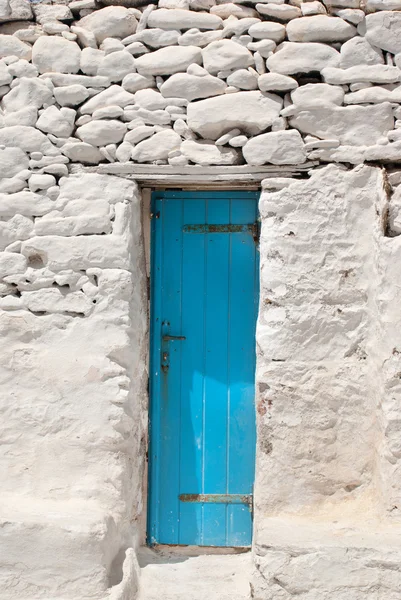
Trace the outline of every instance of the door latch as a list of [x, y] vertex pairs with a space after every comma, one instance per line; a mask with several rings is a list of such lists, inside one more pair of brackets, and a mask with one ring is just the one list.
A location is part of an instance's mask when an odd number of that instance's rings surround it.
[[164, 335], [163, 337], [162, 335], [162, 340], [166, 342], [171, 341], [175, 341], [175, 340], [179, 341], [186, 340], [186, 337], [184, 336], [178, 336]]

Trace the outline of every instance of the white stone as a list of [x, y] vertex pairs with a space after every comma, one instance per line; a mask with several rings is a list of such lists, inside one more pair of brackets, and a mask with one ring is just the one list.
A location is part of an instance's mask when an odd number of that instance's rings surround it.
[[12, 217], [16, 214], [32, 217], [33, 216], [41, 216], [51, 211], [54, 207], [54, 203], [45, 196], [38, 195], [28, 191], [20, 191], [22, 192], [7, 194], [0, 194], [0, 216], [5, 217]]
[[194, 131], [207, 139], [218, 139], [221, 135], [234, 128], [238, 128], [245, 133], [256, 135], [271, 125], [273, 120], [278, 116], [282, 105], [282, 99], [278, 96], [271, 94], [263, 94], [258, 91], [249, 91], [215, 97], [189, 104], [187, 108], [188, 126]]
[[44, 74], [40, 77], [51, 81], [55, 86], [66, 86], [78, 84], [78, 85], [82, 85], [88, 88], [104, 88], [109, 85], [109, 81], [107, 77], [99, 76], [89, 76], [73, 74], [49, 73]]
[[187, 73], [177, 73], [169, 78], [160, 88], [161, 93], [165, 98], [174, 97], [185, 98], [189, 101], [202, 98], [219, 95], [224, 93], [227, 86], [225, 82], [218, 78], [210, 75], [202, 77], [191, 75]]
[[31, 311], [36, 312], [46, 312], [55, 313], [87, 315], [91, 310], [93, 306], [89, 298], [81, 291], [71, 292], [67, 295], [63, 295], [59, 289], [47, 289], [22, 292], [22, 299], [23, 305]]
[[322, 105], [328, 105], [332, 104], [341, 106], [343, 102], [345, 91], [339, 86], [333, 86], [328, 84], [320, 83], [318, 84], [307, 84], [296, 89], [291, 92], [291, 98], [294, 105], [298, 108], [317, 108]]
[[168, 30], [173, 29], [183, 30], [195, 28], [202, 30], [211, 30], [220, 29], [222, 26], [222, 19], [216, 15], [200, 12], [199, 13], [191, 11], [176, 9], [159, 9], [154, 11], [149, 15], [148, 22], [148, 27], [153, 28], [159, 28]]
[[74, 129], [74, 123], [76, 114], [75, 110], [66, 107], [59, 109], [54, 106], [50, 106], [42, 112], [36, 125], [40, 130], [54, 135], [58, 137], [69, 137], [72, 133]]
[[200, 77], [204, 77], [209, 75], [208, 71], [202, 66], [201, 66], [197, 64], [191, 64], [187, 69], [188, 74]]
[[230, 2], [214, 6], [210, 10], [210, 14], [217, 15], [223, 19], [227, 19], [231, 15], [232, 15], [240, 19], [245, 18], [257, 18], [258, 14], [255, 10], [249, 7], [237, 4]]
[[111, 37], [109, 38], [105, 38], [100, 45], [99, 49], [105, 53], [105, 55], [111, 54], [111, 53], [124, 50], [126, 48], [125, 47], [122, 41], [118, 39]]
[[180, 72], [185, 71], [190, 64], [194, 63], [201, 64], [202, 60], [202, 55], [200, 50], [194, 46], [175, 46], [158, 49], [154, 52], [142, 56], [136, 59], [136, 67], [139, 73], [145, 76], [164, 75], [169, 75]]
[[149, 50], [143, 43], [139, 42], [133, 42], [133, 43], [126, 46], [126, 50], [135, 58], [149, 52]]
[[130, 106], [125, 112], [125, 120], [130, 121], [137, 118], [141, 118], [146, 124], [155, 125], [166, 125], [170, 124], [171, 118], [170, 114], [163, 110], [158, 110], [150, 111], [144, 108], [140, 107], [135, 107], [135, 111]]
[[87, 75], [93, 76], [97, 75], [97, 72], [100, 66], [105, 55], [103, 51], [93, 48], [89, 47], [83, 49], [81, 53], [80, 62], [80, 67], [81, 71]]
[[126, 50], [117, 51], [107, 55], [102, 59], [97, 72], [97, 74], [101, 76], [105, 76], [109, 78], [111, 82], [117, 82], [122, 80], [128, 74], [135, 72], [135, 61], [132, 55]]
[[140, 142], [152, 136], [155, 132], [155, 127], [146, 125], [139, 125], [127, 133], [124, 138], [124, 143], [129, 143], [132, 150], [132, 145], [138, 144]]
[[100, 234], [111, 233], [111, 223], [109, 215], [81, 214], [82, 215], [69, 217], [64, 215], [60, 218], [51, 218], [47, 216], [44, 218], [35, 220], [35, 235], [51, 235], [70, 236], [94, 234]]
[[128, 37], [123, 40], [124, 45], [128, 45], [138, 41], [153, 49], [158, 49], [165, 46], [176, 45], [181, 34], [181, 32], [177, 30], [166, 30], [158, 28], [147, 29]]
[[18, 24], [17, 22], [18, 29], [16, 30], [8, 31], [4, 29], [5, 25], [1, 28], [2, 32], [6, 34], [11, 33], [20, 40], [29, 44], [33, 44], [43, 33], [42, 26], [31, 23], [27, 23], [25, 29], [24, 26], [20, 21]]
[[238, 88], [244, 90], [254, 90], [258, 88], [258, 74], [249, 70], [245, 69], [238, 69], [228, 76], [227, 80], [227, 84]]
[[67, 176], [68, 174], [68, 169], [67, 165], [63, 164], [59, 164], [55, 163], [44, 167], [42, 172], [54, 175], [58, 177]]
[[283, 189], [287, 187], [298, 180], [294, 178], [286, 177], [269, 177], [261, 181], [261, 186], [263, 190], [278, 190]]
[[341, 57], [340, 60], [340, 68], [345, 69], [351, 67], [362, 65], [369, 65], [384, 64], [383, 52], [379, 48], [372, 47], [366, 39], [362, 37], [354, 37], [342, 45], [340, 52]]
[[290, 125], [303, 133], [308, 133], [323, 139], [338, 139], [343, 145], [367, 146], [374, 145], [382, 137], [386, 137], [388, 132], [393, 129], [394, 121], [390, 103], [384, 103], [379, 105], [367, 106], [349, 106], [345, 107], [324, 105], [319, 107], [302, 110], [290, 119]]
[[19, 58], [24, 59], [30, 61], [32, 54], [32, 47], [25, 43], [19, 40], [17, 37], [8, 35], [0, 34], [0, 58], [5, 57], [11, 56], [15, 56]]
[[382, 84], [387, 84], [399, 82], [401, 79], [401, 71], [396, 67], [384, 65], [360, 65], [343, 69], [330, 67], [322, 69], [322, 76], [325, 82], [336, 85], [349, 84], [363, 82], [372, 82]]
[[235, 136], [229, 141], [229, 145], [233, 147], [242, 147], [247, 143], [248, 139], [245, 135], [237, 135], [239, 136]]
[[276, 44], [273, 40], [269, 40], [261, 40], [256, 42], [252, 42], [247, 45], [248, 49], [255, 52], [255, 53], [259, 53], [262, 57], [267, 58], [272, 55], [272, 54], [276, 48]]
[[356, 28], [342, 19], [337, 17], [333, 17], [325, 15], [317, 15], [313, 16], [305, 17], [291, 21], [287, 26], [287, 36], [290, 42], [343, 42], [348, 40], [356, 35]]
[[376, 10], [385, 10], [390, 11], [397, 10], [401, 10], [401, 0], [367, 0], [366, 7], [368, 12], [373, 12]]
[[302, 139], [298, 131], [287, 131], [271, 132], [260, 135], [253, 138], [248, 141], [243, 148], [243, 155], [248, 164], [255, 165], [262, 165], [268, 163], [277, 165], [292, 164], [299, 164], [305, 162], [306, 158], [306, 153]]
[[285, 42], [278, 47], [276, 52], [266, 60], [267, 67], [271, 71], [289, 75], [299, 73], [307, 73], [315, 71], [320, 71], [327, 66], [338, 67], [340, 60], [340, 54], [333, 47], [318, 43], [303, 43]]
[[66, 31], [67, 31], [68, 33], [69, 29], [68, 25], [61, 23], [57, 21], [50, 21], [48, 22], [43, 24], [43, 31], [49, 35], [54, 35], [61, 34]]
[[149, 110], [157, 110], [166, 108], [168, 102], [162, 95], [161, 93], [155, 90], [151, 89], [145, 90], [140, 90], [134, 94], [135, 100], [135, 105], [143, 107]]
[[340, 146], [340, 142], [337, 140], [332, 140], [328, 139], [324, 140], [318, 140], [319, 139], [306, 143], [305, 144], [305, 150], [317, 149], [322, 148], [337, 148]]
[[80, 45], [83, 49], [90, 48], [97, 49], [97, 44], [95, 35], [90, 31], [81, 27], [77, 26], [71, 26], [71, 32], [77, 36], [78, 41]]
[[152, 137], [141, 142], [135, 147], [132, 153], [132, 159], [137, 162], [153, 162], [157, 160], [166, 160], [171, 151], [179, 148], [181, 142], [181, 138], [174, 130], [166, 130], [155, 134]]
[[54, 176], [47, 174], [33, 174], [29, 179], [29, 188], [31, 192], [35, 192], [41, 190], [46, 190], [52, 186], [56, 184], [56, 180]]
[[79, 20], [79, 26], [90, 31], [95, 35], [96, 41], [100, 44], [104, 39], [109, 37], [124, 38], [135, 33], [137, 26], [137, 20], [134, 13], [129, 9], [122, 6], [110, 6], [97, 10]]
[[28, 168], [29, 160], [25, 152], [19, 148], [15, 147], [7, 147], [5, 148], [0, 148], [0, 178], [12, 177], [17, 174], [23, 170]]
[[22, 215], [17, 214], [7, 221], [0, 221], [0, 249], [3, 250], [12, 243], [27, 239], [32, 236], [33, 228], [33, 220]]
[[[109, 203], [114, 205], [121, 202], [127, 202], [132, 201], [134, 189], [131, 181], [116, 177], [112, 177], [96, 173], [87, 173], [78, 175], [71, 175], [64, 179], [60, 180], [60, 194], [59, 201], [68, 202], [65, 209], [66, 211], [70, 205], [70, 202], [79, 199], [87, 209], [90, 215], [93, 203], [103, 199]], [[66, 214], [70, 215], [81, 214], [83, 210], [81, 203], [75, 212], [68, 210]], [[104, 214], [103, 209], [99, 214]]]
[[268, 39], [272, 40], [277, 43], [280, 43], [285, 37], [286, 29], [284, 25], [278, 23], [263, 21], [264, 22], [256, 23], [250, 26], [249, 31], [249, 35], [256, 39]]
[[3, 108], [8, 112], [14, 112], [28, 107], [33, 108], [40, 108], [44, 105], [51, 104], [53, 96], [51, 91], [47, 85], [40, 79], [26, 78], [21, 78], [18, 85], [13, 88], [8, 94], [4, 96], [1, 103]]
[[55, 148], [44, 134], [33, 127], [15, 125], [17, 126], [11, 126], [0, 129], [0, 145], [20, 148], [26, 152], [40, 151], [46, 154], [51, 155], [55, 153]]
[[34, 12], [36, 21], [41, 24], [44, 24], [48, 22], [54, 22], [62, 20], [71, 20], [73, 16], [68, 6], [61, 4], [57, 4], [51, 5], [38, 3], [33, 5]]
[[365, 14], [363, 10], [355, 9], [333, 9], [332, 14], [341, 18], [353, 24], [353, 25], [357, 25], [362, 22], [363, 22], [365, 18]]
[[254, 64], [254, 60], [252, 54], [244, 47], [230, 40], [219, 40], [211, 43], [202, 50], [203, 63], [205, 68], [212, 74], [216, 74], [220, 71], [231, 69], [245, 68]]
[[120, 144], [117, 148], [116, 153], [116, 160], [120, 162], [127, 162], [130, 160], [133, 147], [130, 143], [124, 141], [124, 142]]
[[134, 95], [128, 92], [118, 85], [111, 85], [108, 89], [104, 90], [92, 98], [89, 99], [86, 103], [82, 105], [80, 110], [81, 114], [91, 114], [96, 110], [103, 107], [116, 105], [123, 108], [130, 104], [135, 105], [135, 100]]
[[249, 17], [245, 19], [238, 19], [235, 17], [231, 17], [224, 22], [224, 28], [222, 32], [220, 32], [224, 38], [229, 37], [233, 35], [238, 36], [248, 32], [251, 25], [255, 25], [255, 23], [260, 23], [261, 19], [254, 17]]
[[217, 146], [224, 145], [230, 142], [234, 137], [239, 137], [237, 136], [241, 135], [241, 130], [237, 128], [234, 128], [221, 136], [221, 137], [217, 139], [215, 143]]
[[[0, 180], [0, 193], [15, 193], [21, 191], [26, 188], [26, 181], [18, 176], [13, 177], [5, 177]], [[2, 235], [3, 233], [1, 229], [3, 227], [0, 222], [0, 248], [2, 243]], [[4, 243], [3, 250], [8, 244], [9, 243]]]
[[260, 14], [277, 19], [278, 20], [286, 22], [297, 18], [302, 16], [301, 9], [296, 6], [292, 6], [287, 4], [281, 4], [268, 3], [264, 4], [256, 4], [256, 8]]
[[316, 0], [311, 0], [313, 1], [302, 2], [301, 5], [301, 11], [303, 16], [308, 16], [320, 14], [326, 14], [326, 9], [325, 7], [320, 1]]
[[4, 62], [0, 61], [0, 85], [3, 86], [8, 84], [12, 81], [13, 77], [10, 73], [8, 69], [6, 64]]
[[60, 106], [67, 106], [71, 107], [81, 105], [89, 96], [89, 92], [85, 87], [81, 85], [76, 84], [74, 85], [54, 88], [54, 95], [57, 102]]
[[109, 106], [98, 109], [93, 112], [92, 117], [94, 120], [99, 119], [117, 119], [123, 117], [125, 111], [121, 107], [117, 106]]
[[8, 126], [21, 125], [34, 127], [36, 124], [38, 116], [38, 112], [37, 108], [33, 106], [21, 109], [14, 112], [9, 112], [5, 113], [4, 118], [4, 126]]
[[35, 43], [32, 50], [32, 62], [40, 73], [54, 72], [63, 73], [77, 73], [80, 67], [80, 59], [81, 51], [78, 45], [74, 42], [69, 41], [61, 37], [55, 36], [41, 36]]
[[30, 20], [32, 17], [32, 11], [30, 2], [27, 0], [4, 0], [0, 6], [0, 23], [4, 23], [8, 21], [17, 21]]
[[158, 5], [159, 8], [178, 9], [182, 9], [189, 10], [189, 0], [159, 0]]
[[0, 252], [0, 278], [2, 279], [10, 274], [19, 273], [24, 273], [27, 267], [27, 261], [25, 257], [20, 254], [14, 253], [4, 252]]
[[223, 30], [200, 32], [197, 28], [186, 31], [183, 35], [181, 35], [178, 40], [178, 44], [184, 46], [192, 45], [200, 47], [204, 47], [211, 43], [211, 42], [219, 40], [223, 38]]
[[137, 73], [132, 73], [125, 76], [122, 82], [122, 88], [128, 92], [134, 93], [140, 90], [149, 88], [153, 88], [155, 85], [155, 81], [152, 76], [146, 77]]
[[262, 92], [275, 91], [288, 91], [293, 90], [299, 86], [296, 80], [288, 76], [277, 73], [267, 73], [260, 76], [258, 80], [258, 84], [259, 88]]
[[18, 78], [27, 77], [38, 77], [38, 72], [35, 66], [23, 59], [21, 59], [8, 66], [8, 72], [14, 77], [20, 77]]
[[208, 11], [211, 7], [215, 5], [216, 1], [217, 0], [189, 0], [190, 6], [190, 10], [197, 11]]
[[360, 8], [360, 1], [358, 0], [323, 0], [323, 2], [326, 6], [326, 7], [330, 9], [335, 8], [352, 8], [356, 9]]
[[118, 143], [122, 140], [126, 132], [126, 125], [116, 120], [104, 121], [99, 120], [95, 121], [92, 121], [80, 127], [76, 131], [76, 136], [80, 138], [84, 142], [97, 147], [104, 146], [111, 143]]
[[365, 21], [358, 26], [358, 32], [366, 37], [367, 41], [372, 45], [394, 54], [401, 52], [401, 38], [400, 34], [401, 26], [401, 12], [382, 11], [377, 13], [367, 15]]
[[196, 164], [204, 166], [211, 165], [231, 165], [238, 164], [239, 160], [238, 152], [234, 150], [216, 145], [212, 142], [207, 140], [200, 140], [198, 141], [186, 140], [181, 143], [180, 149], [183, 155], [189, 160]]
[[388, 102], [401, 103], [401, 86], [391, 91], [380, 87], [371, 87], [359, 90], [345, 95], [344, 100], [344, 104], [379, 104], [383, 102]]

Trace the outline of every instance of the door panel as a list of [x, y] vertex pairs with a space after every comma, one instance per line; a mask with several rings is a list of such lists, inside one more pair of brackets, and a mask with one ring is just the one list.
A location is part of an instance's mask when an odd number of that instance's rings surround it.
[[[151, 296], [151, 389], [150, 436], [150, 486], [148, 536], [149, 543], [230, 546], [248, 546], [251, 542], [252, 522], [250, 506], [254, 474], [255, 432], [254, 388], [255, 364], [255, 328], [258, 305], [258, 258], [253, 225], [257, 219], [257, 192], [186, 192], [168, 191], [153, 193]], [[186, 339], [171, 339], [174, 335]]]

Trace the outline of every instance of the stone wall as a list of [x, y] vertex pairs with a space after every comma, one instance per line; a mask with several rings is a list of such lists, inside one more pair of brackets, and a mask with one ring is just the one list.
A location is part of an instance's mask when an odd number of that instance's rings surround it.
[[122, 566], [126, 550], [137, 546], [140, 529], [137, 524], [143, 512], [143, 483], [146, 442], [147, 336], [147, 306], [141, 219], [140, 196], [136, 185], [125, 180], [98, 174], [60, 178], [58, 199], [28, 191], [3, 196], [0, 201], [1, 238], [5, 251], [0, 253], [1, 292], [0, 319], [2, 350], [0, 357], [1, 389], [1, 452], [2, 492], [0, 502], [1, 525], [0, 598], [72, 598], [106, 598], [108, 588], [120, 599], [125, 583], [129, 585], [131, 597], [136, 588], [135, 555], [128, 553], [126, 582], [122, 583]]
[[134, 181], [105, 174], [106, 169], [122, 174], [147, 166], [187, 177], [200, 166], [228, 168], [275, 169], [262, 183], [261, 304], [258, 325], [257, 417], [258, 428], [253, 595], [260, 600], [287, 600], [296, 594], [303, 600], [398, 600], [400, 585], [399, 521], [401, 486], [399, 405], [401, 340], [400, 306], [401, 158], [401, 0], [276, 1], [223, 3], [212, 0], [159, 0], [158, 5], [134, 0], [75, 1], [63, 3], [0, 0], [0, 321], [3, 345], [0, 353], [2, 470], [0, 600], [134, 599], [139, 585], [135, 549], [143, 540], [145, 459], [147, 440], [147, 293], [140, 190]]
[[122, 0], [123, 6], [99, 6], [92, 0], [75, 0], [68, 5], [41, 2], [31, 4], [26, 0], [3, 0], [0, 15], [0, 95], [1, 99], [0, 143], [8, 149], [2, 152], [3, 174], [7, 179], [0, 188], [2, 193], [19, 192], [28, 183], [30, 191], [53, 188], [56, 178], [66, 174], [68, 163], [133, 162], [177, 165], [300, 164], [310, 159], [358, 164], [367, 161], [400, 161], [401, 84], [401, 3], [397, 0], [374, 0], [292, 1], [223, 3], [212, 0], [166, 0], [144, 6], [141, 0]]

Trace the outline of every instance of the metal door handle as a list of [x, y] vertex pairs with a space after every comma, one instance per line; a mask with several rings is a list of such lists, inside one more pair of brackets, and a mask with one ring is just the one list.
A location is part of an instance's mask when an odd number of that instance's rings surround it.
[[171, 341], [178, 340], [178, 341], [182, 340], [186, 340], [186, 337], [184, 336], [178, 336], [164, 335], [162, 338], [162, 340], [168, 342], [166, 341]]

